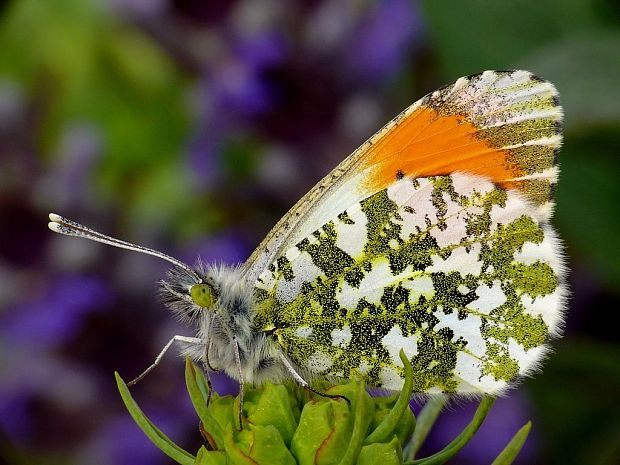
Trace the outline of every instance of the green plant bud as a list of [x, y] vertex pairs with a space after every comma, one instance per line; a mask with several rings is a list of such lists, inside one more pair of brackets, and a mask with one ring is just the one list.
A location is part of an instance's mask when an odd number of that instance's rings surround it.
[[[423, 410], [417, 424], [409, 405], [413, 383], [413, 368], [401, 350], [405, 374], [405, 383], [401, 392], [389, 397], [370, 397], [362, 381], [352, 381], [330, 387], [321, 384], [316, 387], [323, 396], [291, 383], [280, 384], [266, 383], [259, 388], [246, 387], [241, 425], [239, 425], [239, 397], [221, 396], [209, 392], [209, 386], [201, 370], [187, 358], [186, 365], [186, 380], [191, 401], [200, 419], [205, 445], [200, 448], [196, 456], [175, 444], [149, 420], [137, 405], [124, 381], [116, 373], [117, 383], [122, 399], [137, 424], [158, 448], [176, 462], [184, 465], [404, 465], [403, 450], [408, 464], [441, 465], [455, 456], [471, 439], [487, 416], [494, 399], [490, 397], [483, 398], [471, 421], [459, 435], [442, 450], [425, 458], [412, 460], [421, 446], [444, 402], [431, 400]], [[525, 440], [531, 426], [528, 422], [499, 455], [494, 463], [511, 464]]]
[[284, 442], [279, 432], [275, 426], [271, 425], [262, 426], [258, 425], [250, 425], [240, 431], [234, 431], [231, 426], [227, 429], [225, 439], [226, 454], [230, 465], [296, 465], [296, 462]]
[[402, 449], [400, 440], [396, 436], [388, 443], [376, 443], [364, 446], [362, 448], [358, 457], [357, 465], [402, 465]]
[[363, 401], [365, 405], [363, 410], [366, 412], [366, 417], [364, 421], [364, 432], [367, 432], [374, 414], [375, 404], [374, 398], [364, 390], [362, 399], [358, 399], [357, 396], [359, 382], [355, 381], [351, 381], [347, 383], [335, 385], [328, 389], [326, 393], [333, 396], [335, 395], [344, 397], [350, 401], [351, 401], [351, 411], [355, 411], [355, 406], [358, 401]]
[[228, 460], [225, 451], [213, 451], [207, 450], [204, 446], [199, 449], [194, 465], [228, 465]]
[[298, 427], [291, 441], [291, 450], [297, 459], [299, 465], [325, 465], [338, 464], [345, 451], [350, 440], [353, 426], [350, 420], [351, 415], [348, 403], [344, 400], [321, 399], [307, 403], [302, 411]]
[[290, 446], [291, 440], [296, 429], [298, 417], [295, 416], [295, 412], [299, 412], [298, 408], [293, 409], [289, 392], [284, 385], [276, 385], [268, 382], [263, 385], [261, 389], [251, 389], [246, 392], [243, 408], [249, 423], [255, 425], [273, 425], [279, 432], [286, 445]]
[[221, 427], [224, 432], [229, 426], [234, 427], [237, 422], [237, 412], [235, 398], [231, 396], [220, 397], [215, 392], [212, 396], [208, 409], [213, 417]]

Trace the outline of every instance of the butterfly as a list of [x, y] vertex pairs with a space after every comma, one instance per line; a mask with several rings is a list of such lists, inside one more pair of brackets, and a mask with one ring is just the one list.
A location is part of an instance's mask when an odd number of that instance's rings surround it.
[[558, 154], [562, 138], [562, 111], [554, 85], [526, 71], [488, 71], [464, 78], [429, 94], [404, 110], [338, 165], [287, 212], [243, 265], [231, 266], [204, 263], [192, 267], [160, 252], [109, 237], [53, 213], [49, 226], [55, 232], [85, 238], [157, 256], [174, 264], [161, 286], [163, 301], [174, 313], [195, 325], [194, 336], [175, 336], [141, 377], [153, 368], [174, 341], [182, 343], [187, 353], [211, 370], [222, 370], [237, 381], [258, 384], [292, 379], [309, 389], [315, 381], [362, 377], [372, 386], [393, 390], [402, 389], [405, 369], [398, 355], [402, 348], [414, 369], [414, 392], [496, 396], [536, 369], [549, 349], [548, 342], [560, 334], [567, 292], [562, 243], [550, 223], [554, 206], [553, 196], [559, 173]]

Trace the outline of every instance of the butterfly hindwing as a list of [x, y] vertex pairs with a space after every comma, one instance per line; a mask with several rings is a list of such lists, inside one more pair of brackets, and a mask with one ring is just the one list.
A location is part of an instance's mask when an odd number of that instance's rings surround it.
[[245, 264], [243, 270], [250, 284], [279, 256], [348, 207], [391, 185], [396, 180], [403, 177], [424, 177], [463, 172], [482, 176], [504, 189], [518, 190], [543, 217], [550, 218], [553, 206], [552, 192], [558, 176], [556, 157], [561, 143], [562, 112], [554, 85], [525, 71], [486, 71], [480, 74], [458, 79], [455, 83], [429, 94], [409, 107], [376, 133], [323, 179], [290, 210], [271, 231]]
[[402, 364], [397, 355], [402, 347], [412, 363], [416, 374], [414, 389], [418, 392], [500, 393], [514, 378], [531, 372], [546, 350], [546, 340], [558, 331], [563, 303], [562, 269], [559, 245], [543, 211], [533, 208], [534, 202], [521, 191], [503, 189], [488, 179], [472, 174], [456, 173], [446, 176], [401, 179], [347, 208], [280, 256], [258, 278], [255, 289], [257, 327], [271, 331], [284, 352], [306, 378], [364, 375], [371, 385], [397, 390], [402, 386]]

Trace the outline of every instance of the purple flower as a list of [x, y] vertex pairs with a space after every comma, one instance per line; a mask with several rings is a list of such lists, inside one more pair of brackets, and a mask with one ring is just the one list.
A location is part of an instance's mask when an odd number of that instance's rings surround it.
[[[111, 419], [99, 430], [97, 435], [86, 449], [86, 458], [97, 457], [103, 463], [114, 465], [154, 464], [163, 462], [164, 457], [160, 450], [155, 447], [134, 422], [128, 413]], [[168, 435], [173, 436], [178, 428], [169, 418], [149, 414], [149, 416], [158, 427]]]
[[366, 19], [347, 47], [349, 64], [357, 76], [370, 81], [378, 81], [390, 76], [397, 71], [413, 47], [415, 38], [420, 33], [421, 23], [412, 3], [408, 0], [389, 0], [379, 3], [368, 11]]
[[234, 264], [242, 262], [247, 258], [249, 252], [247, 245], [243, 239], [234, 233], [216, 235], [204, 240], [189, 246], [183, 256], [187, 257], [189, 264], [199, 257], [203, 262], [210, 263], [215, 263]]
[[9, 437], [14, 441], [24, 442], [23, 439], [31, 435], [31, 416], [29, 410], [29, 405], [31, 398], [31, 393], [22, 389], [11, 391], [0, 385], [0, 427], [5, 433]]
[[197, 183], [196, 187], [198, 191], [208, 190], [220, 176], [219, 156], [218, 158], [221, 143], [217, 131], [207, 129], [199, 129], [195, 130], [201, 135], [196, 136], [190, 141], [188, 149], [187, 168], [192, 174]]
[[239, 382], [230, 378], [225, 374], [221, 372], [209, 373], [209, 375], [213, 389], [219, 396], [232, 395], [238, 395], [239, 391]]
[[197, 135], [190, 144], [189, 157], [189, 168], [196, 176], [202, 187], [207, 187], [218, 177], [219, 167], [219, 154], [223, 140], [246, 120], [266, 111], [271, 107], [274, 97], [269, 83], [265, 76], [266, 69], [279, 63], [284, 57], [285, 46], [283, 40], [276, 34], [259, 34], [240, 39], [230, 45], [230, 51], [217, 61], [210, 63], [201, 82], [200, 99], [202, 105], [196, 131]]
[[6, 364], [2, 364], [0, 374], [0, 426], [16, 444], [29, 444], [36, 442], [38, 433], [35, 428], [40, 412], [32, 408], [33, 405], [39, 405], [43, 402], [54, 404], [60, 408], [73, 410], [87, 408], [95, 404], [99, 394], [97, 390], [97, 380], [84, 367], [68, 363], [45, 352], [17, 351], [15, 346], [8, 346], [12, 351]]
[[241, 39], [234, 45], [235, 55], [256, 73], [260, 73], [267, 68], [278, 64], [285, 58], [285, 44], [283, 39], [277, 34], [267, 33], [265, 34], [259, 34]]
[[38, 188], [37, 195], [42, 196], [47, 204], [54, 205], [55, 209], [65, 210], [74, 209], [81, 206], [89, 200], [92, 189], [91, 174], [102, 153], [102, 137], [99, 131], [95, 126], [85, 123], [80, 123], [67, 126], [62, 135], [53, 169], [45, 174]]
[[74, 407], [94, 402], [95, 393], [94, 380], [91, 375], [81, 368], [65, 362], [51, 354], [51, 349], [73, 337], [80, 329], [84, 318], [93, 312], [100, 311], [112, 300], [107, 287], [100, 279], [75, 275], [63, 275], [53, 280], [40, 292], [35, 292], [19, 303], [7, 307], [0, 317], [0, 339], [6, 346], [4, 353], [7, 357], [0, 366], [0, 425], [16, 443], [26, 443], [33, 440], [32, 436], [37, 434], [33, 429], [36, 415], [31, 408], [32, 402], [42, 398], [57, 404], [67, 403]]
[[25, 301], [8, 308], [0, 319], [0, 333], [8, 345], [12, 347], [25, 346], [31, 348], [43, 349], [60, 344], [70, 338], [79, 330], [84, 317], [105, 307], [111, 300], [110, 292], [104, 282], [98, 279], [76, 275], [66, 275], [54, 279], [43, 292]]

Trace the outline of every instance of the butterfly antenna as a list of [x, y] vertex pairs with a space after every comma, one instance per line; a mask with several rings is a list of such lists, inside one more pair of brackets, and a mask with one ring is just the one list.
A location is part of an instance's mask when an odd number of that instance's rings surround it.
[[145, 247], [137, 245], [105, 235], [89, 228], [81, 224], [68, 219], [54, 213], [50, 213], [48, 227], [54, 232], [70, 236], [83, 238], [113, 246], [130, 250], [154, 256], [167, 261], [184, 270], [194, 277], [199, 284], [202, 281], [195, 271], [191, 269], [188, 265], [164, 253]]

